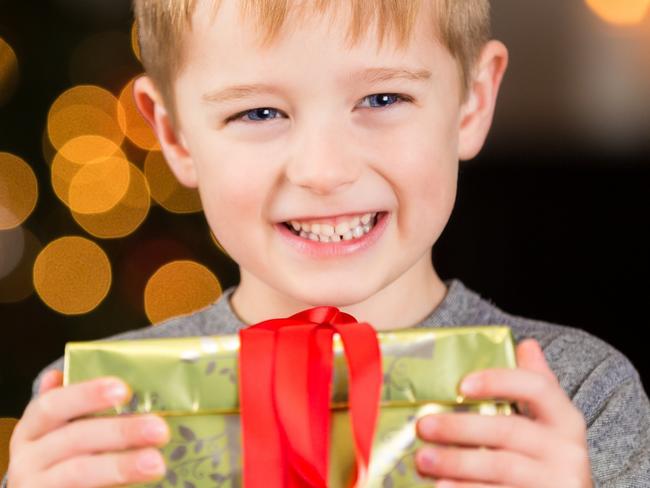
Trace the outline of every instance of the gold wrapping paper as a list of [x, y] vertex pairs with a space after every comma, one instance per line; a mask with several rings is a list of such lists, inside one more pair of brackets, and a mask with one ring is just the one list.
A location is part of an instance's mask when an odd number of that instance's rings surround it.
[[[131, 386], [134, 394], [127, 405], [102, 412], [97, 415], [120, 415], [136, 413], [157, 413], [165, 418], [172, 433], [171, 441], [161, 449], [167, 464], [167, 474], [161, 481], [139, 486], [196, 488], [241, 486], [241, 446], [237, 388], [239, 336], [235, 335], [67, 343], [65, 353], [64, 385], [109, 375], [120, 377]], [[458, 394], [458, 386], [463, 377], [473, 371], [492, 368], [516, 368], [514, 339], [509, 327], [497, 325], [409, 329], [378, 333], [382, 355], [383, 381], [379, 417], [373, 445], [367, 488], [435, 486], [432, 480], [419, 477], [415, 469], [413, 453], [421, 444], [415, 433], [415, 421], [426, 414], [456, 411], [469, 411], [487, 415], [515, 413], [515, 406], [505, 401], [467, 401]], [[330, 487], [344, 488], [352, 471], [354, 455], [347, 404], [347, 369], [339, 336], [334, 335], [334, 368], [332, 390], [332, 437], [330, 461]]]

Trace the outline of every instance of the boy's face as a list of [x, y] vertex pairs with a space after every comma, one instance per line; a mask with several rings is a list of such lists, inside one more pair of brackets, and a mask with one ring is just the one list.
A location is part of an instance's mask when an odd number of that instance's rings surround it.
[[[224, 0], [213, 24], [208, 13], [208, 2], [200, 2], [193, 19], [193, 30], [187, 33], [187, 61], [175, 87], [181, 136], [177, 145], [162, 140], [163, 150], [180, 180], [188, 186], [198, 186], [208, 222], [219, 241], [240, 266], [245, 280], [301, 303], [343, 306], [363, 301], [393, 283], [415, 280], [431, 269], [430, 251], [449, 219], [455, 201], [459, 158], [469, 159], [479, 152], [491, 121], [473, 122], [465, 114], [481, 105], [480, 97], [472, 95], [464, 105], [459, 104], [460, 90], [457, 65], [446, 49], [431, 37], [428, 12], [419, 14], [412, 43], [400, 52], [390, 38], [378, 51], [374, 30], [351, 50], [344, 45], [348, 18], [329, 24], [324, 17], [294, 23], [270, 49], [260, 49], [254, 25], [240, 20], [237, 2]], [[349, 250], [341, 255], [323, 256], [297, 250], [280, 227], [286, 221], [359, 215], [368, 212], [386, 212], [384, 223], [371, 230], [372, 245], [355, 251], [352, 240], [319, 245]], [[209, 101], [204, 98], [234, 85], [269, 84], [269, 91], [252, 94], [239, 100]], [[397, 78], [371, 81], [373, 71], [364, 79], [364, 70], [406, 70], [421, 74], [420, 79]], [[309, 250], [318, 244], [308, 238], [303, 241]], [[226, 119], [247, 111], [238, 121]], [[407, 97], [404, 102], [392, 94]], [[164, 108], [156, 114], [162, 120]]]

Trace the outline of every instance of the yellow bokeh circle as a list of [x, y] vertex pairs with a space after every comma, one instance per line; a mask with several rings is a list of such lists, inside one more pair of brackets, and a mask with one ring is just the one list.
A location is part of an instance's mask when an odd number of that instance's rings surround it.
[[145, 313], [153, 325], [172, 317], [191, 313], [207, 306], [213, 302], [221, 295], [222, 289], [217, 277], [206, 267], [196, 262], [189, 260], [178, 260], [165, 264], [154, 273], [147, 282], [144, 293]]
[[119, 157], [111, 157], [97, 160], [89, 164], [83, 165], [71, 180], [68, 196], [70, 208], [78, 213], [89, 214], [105, 212], [115, 207], [127, 192], [130, 181], [130, 164], [126, 159]]
[[49, 139], [49, 136], [47, 131], [47, 127], [45, 127], [42, 133], [41, 138], [41, 150], [44, 160], [50, 167], [52, 163], [57, 151], [52, 145]]
[[137, 59], [141, 62], [141, 54], [138, 39], [138, 28], [137, 23], [135, 20], [132, 24], [131, 33], [131, 46], [134, 54]]
[[640, 23], [645, 17], [650, 7], [650, 0], [586, 0], [586, 3], [593, 12], [607, 22], [617, 25], [631, 25]]
[[222, 253], [226, 256], [230, 258], [230, 256], [227, 252], [223, 247], [214, 234], [211, 229], [209, 230], [210, 236], [212, 241]]
[[[34, 262], [42, 247], [38, 239], [26, 228], [19, 227], [15, 229], [0, 232], [0, 269], [0, 303], [16, 303], [29, 297], [34, 292], [33, 278], [32, 274]], [[13, 262], [5, 262], [9, 259]], [[16, 249], [17, 245], [21, 249]]]
[[39, 254], [35, 262], [33, 270], [33, 278], [35, 290], [45, 304], [57, 312], [68, 315], [72, 315], [88, 313], [97, 307], [107, 295], [111, 285], [112, 275], [110, 262], [107, 255], [96, 243], [79, 236], [65, 236], [49, 243]]
[[93, 85], [78, 85], [62, 93], [53, 103], [48, 113], [47, 122], [48, 135], [53, 146], [58, 150], [69, 141], [78, 136], [94, 134], [107, 138], [118, 146], [122, 144], [124, 136], [120, 126], [125, 117], [124, 112], [116, 97], [106, 89]]
[[34, 210], [38, 197], [38, 186], [35, 174], [31, 167], [22, 159], [10, 153], [0, 152], [0, 231], [15, 228], [24, 222]]
[[134, 81], [141, 75], [139, 75], [130, 80], [122, 90], [118, 98], [124, 116], [119, 119], [120, 128], [126, 137], [137, 146], [145, 150], [159, 150], [160, 148], [157, 137], [152, 129], [136, 107], [133, 90]]
[[103, 238], [122, 238], [134, 232], [142, 223], [148, 214], [150, 207], [150, 196], [148, 184], [142, 172], [134, 165], [130, 163], [130, 181], [128, 189], [123, 198], [112, 208], [106, 212], [90, 214], [79, 213], [72, 210], [72, 215], [76, 222], [87, 232], [96, 237]]
[[12, 96], [18, 84], [19, 74], [18, 62], [14, 51], [8, 43], [1, 38], [0, 39], [0, 106], [4, 105]]
[[115, 206], [124, 196], [129, 188], [130, 180], [130, 164], [122, 150], [112, 141], [103, 137], [94, 135], [76, 137], [69, 141], [56, 153], [51, 168], [51, 180], [54, 191], [58, 198], [75, 212], [87, 214], [106, 212]]
[[144, 165], [144, 172], [151, 189], [151, 196], [157, 203], [170, 212], [175, 213], [191, 213], [202, 211], [202, 206], [199, 193], [197, 189], [183, 186], [175, 177], [161, 151], [152, 151], [147, 154]]

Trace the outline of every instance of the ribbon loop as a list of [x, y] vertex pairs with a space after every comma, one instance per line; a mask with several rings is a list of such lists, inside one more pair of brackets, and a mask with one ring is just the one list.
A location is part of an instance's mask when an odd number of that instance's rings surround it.
[[322, 306], [304, 310], [285, 319], [273, 319], [261, 322], [240, 331], [240, 408], [243, 436], [244, 488], [327, 488], [330, 438], [330, 405], [333, 362], [332, 340], [335, 333], [340, 333], [349, 370], [349, 407], [355, 446], [355, 472], [351, 484], [355, 485], [364, 479], [368, 468], [373, 437], [378, 414], [382, 372], [379, 346], [374, 329], [368, 323], [358, 323], [354, 317], [333, 307]]

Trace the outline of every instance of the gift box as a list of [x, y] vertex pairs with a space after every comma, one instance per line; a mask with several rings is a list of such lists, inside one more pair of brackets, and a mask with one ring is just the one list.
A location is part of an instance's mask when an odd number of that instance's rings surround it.
[[[358, 336], [362, 359], [357, 361], [357, 379], [352, 378], [349, 348], [337, 331], [331, 332], [331, 370], [320, 370], [320, 375], [329, 374], [330, 382], [326, 390], [327, 437], [322, 444], [326, 450], [326, 480], [322, 485], [337, 488], [349, 487], [356, 476], [360, 476], [359, 487], [400, 487], [435, 486], [432, 480], [418, 477], [413, 454], [422, 443], [416, 436], [416, 421], [424, 415], [445, 412], [472, 412], [489, 415], [516, 413], [516, 405], [498, 399], [474, 401], [464, 399], [457, 391], [461, 379], [471, 372], [484, 369], [516, 367], [514, 342], [510, 327], [499, 325], [404, 329]], [[167, 474], [161, 481], [136, 486], [199, 488], [253, 486], [244, 475], [258, 459], [244, 458], [243, 436], [249, 449], [261, 443], [258, 452], [267, 452], [257, 412], [242, 422], [242, 395], [249, 395], [247, 409], [259, 412], [274, 411], [277, 407], [269, 406], [263, 378], [259, 378], [259, 385], [249, 385], [248, 393], [242, 393], [242, 334], [214, 336], [67, 343], [65, 351], [64, 385], [72, 384], [101, 376], [118, 376], [131, 386], [133, 394], [129, 403], [95, 415], [127, 415], [137, 413], [156, 413], [165, 419], [172, 433], [170, 442], [161, 449], [167, 465]], [[376, 392], [351, 394], [350, 381], [366, 381], [373, 376], [363, 369], [363, 355], [372, 350], [372, 340], [378, 349]], [[369, 423], [369, 464], [359, 474], [359, 430], [355, 423]], [[274, 395], [288, 406], [304, 401], [316, 411], [311, 396], [298, 397], [284, 388], [276, 388]], [[274, 350], [299, 378], [302, 368], [300, 360], [287, 357], [286, 350], [276, 344]], [[376, 414], [351, 414], [352, 403], [376, 404]], [[292, 430], [300, 436], [305, 423], [304, 415], [291, 415], [298, 423]], [[267, 374], [261, 369], [248, 368], [247, 375]], [[347, 324], [356, 332], [364, 324]], [[281, 481], [263, 486], [290, 486]], [[248, 356], [261, 354], [248, 346]], [[267, 480], [274, 470], [263, 469]], [[292, 431], [279, 429], [286, 438]], [[305, 333], [305, 337], [314, 337], [314, 331]], [[294, 486], [313, 486], [306, 482]], [[317, 376], [302, 376], [312, 381]], [[252, 471], [262, 475], [261, 468]], [[271, 370], [282, 369], [274, 364]]]

